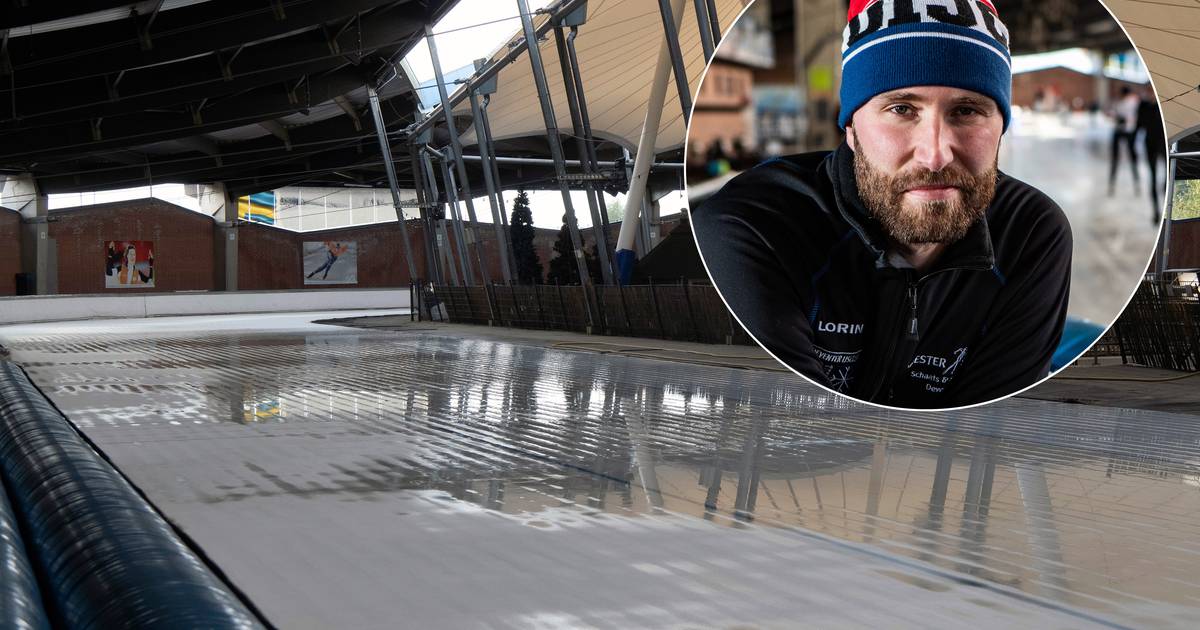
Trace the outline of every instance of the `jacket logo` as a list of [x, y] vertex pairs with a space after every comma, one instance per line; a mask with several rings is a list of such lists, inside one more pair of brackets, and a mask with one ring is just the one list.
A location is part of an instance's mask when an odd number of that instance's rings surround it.
[[953, 376], [965, 357], [967, 351], [967, 347], [961, 347], [953, 351], [953, 362], [949, 363], [949, 358], [931, 355], [919, 355], [915, 356], [907, 367], [912, 368], [916, 366], [927, 366], [937, 368], [942, 368], [942, 376]]
[[847, 391], [854, 381], [855, 373], [855, 365], [861, 351], [839, 352], [831, 351], [819, 346], [813, 346], [815, 356], [820, 360], [830, 387], [836, 391], [841, 392]]
[[917, 366], [922, 366], [926, 365], [931, 367], [946, 368], [947, 365], [946, 358], [929, 355], [916, 355], [907, 367], [911, 368]]
[[954, 362], [943, 370], [943, 376], [952, 376], [960, 365], [965, 357], [967, 351], [967, 347], [960, 347], [954, 351]]
[[931, 355], [916, 355], [908, 365], [911, 378], [925, 381], [924, 386], [927, 391], [934, 393], [942, 393], [962, 363], [968, 351], [968, 347], [961, 347], [952, 351], [952, 357], [946, 357]]
[[864, 324], [850, 324], [819, 321], [816, 329], [821, 332], [829, 332], [833, 333], [857, 335], [862, 333], [864, 328]]

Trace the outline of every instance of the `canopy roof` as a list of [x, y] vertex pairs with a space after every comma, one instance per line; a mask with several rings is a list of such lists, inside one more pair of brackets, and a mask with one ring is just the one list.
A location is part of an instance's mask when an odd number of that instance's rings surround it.
[[[656, 1], [630, 2], [626, 0], [590, 0], [587, 4], [587, 22], [580, 27], [575, 41], [593, 135], [632, 150], [636, 148], [642, 128], [660, 46], [664, 39], [662, 19]], [[500, 70], [496, 91], [487, 110], [495, 140], [545, 135], [545, 128], [534, 83], [532, 67], [527, 54]], [[687, 77], [692, 95], [697, 92], [705, 65], [693, 2], [685, 2], [679, 36]], [[564, 133], [571, 133], [572, 126], [555, 39], [550, 34], [539, 45], [559, 127]], [[660, 153], [682, 147], [686, 131], [677, 91], [673, 82], [668, 89], [655, 152]], [[748, 2], [743, 0], [715, 0], [722, 32], [726, 32]], [[470, 116], [469, 104], [464, 101], [455, 107], [456, 115]], [[475, 133], [472, 127], [462, 137], [464, 144], [475, 144]], [[497, 60], [508, 51], [504, 46], [492, 60]], [[547, 17], [541, 16], [537, 24], [544, 23]]]
[[1200, 83], [1200, 5], [1182, 0], [1173, 0], [1169, 2], [1149, 2], [1138, 0], [1108, 0], [1107, 4], [1124, 26], [1143, 58], [1161, 102], [1169, 139], [1173, 142], [1200, 130], [1200, 92], [1196, 91]]

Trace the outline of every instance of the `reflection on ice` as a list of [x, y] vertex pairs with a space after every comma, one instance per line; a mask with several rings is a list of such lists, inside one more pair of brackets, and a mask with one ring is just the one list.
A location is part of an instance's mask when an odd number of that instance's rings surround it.
[[[947, 591], [946, 574], [1128, 623], [1170, 625], [1195, 612], [1198, 494], [1200, 425], [1191, 417], [1014, 400], [980, 408], [942, 414], [880, 410], [834, 399], [786, 374], [717, 368], [430, 335], [343, 331], [324, 333], [229, 333], [10, 337], [4, 342], [60, 407], [121, 463], [123, 453], [158, 502], [240, 514], [301, 498], [323, 516], [385, 508], [396, 526], [477, 536], [484, 551], [494, 518], [521, 527], [525, 535], [573, 537], [580, 546], [627, 530], [669, 532], [684, 546], [696, 526], [754, 537], [721, 539], [738, 546], [765, 535], [814, 537], [912, 563], [874, 570], [874, 575], [934, 592]], [[758, 562], [729, 546], [731, 560], [763, 570], [777, 562], [769, 549]]]

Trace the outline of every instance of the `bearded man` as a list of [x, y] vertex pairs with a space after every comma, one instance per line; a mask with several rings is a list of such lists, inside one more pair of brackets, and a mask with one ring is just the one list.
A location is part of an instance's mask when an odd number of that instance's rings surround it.
[[998, 146], [1010, 119], [1011, 71], [1007, 31], [988, 0], [852, 0], [843, 45], [840, 125], [848, 139], [833, 151], [790, 156], [765, 162], [734, 179], [693, 212], [693, 227], [704, 262], [719, 292], [747, 331], [776, 358], [817, 384], [861, 400], [902, 407], [943, 408], [979, 403], [1014, 393], [1045, 377], [1064, 326], [1068, 301], [1072, 243], [1069, 223], [1060, 208], [1042, 192], [997, 171]]

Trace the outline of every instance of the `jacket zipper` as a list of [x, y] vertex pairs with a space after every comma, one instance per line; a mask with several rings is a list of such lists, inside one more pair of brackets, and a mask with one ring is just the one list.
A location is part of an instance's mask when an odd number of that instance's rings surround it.
[[917, 289], [919, 280], [916, 282], [910, 282], [908, 286], [908, 298], [910, 303], [911, 309], [910, 317], [907, 334], [907, 339], [911, 341], [915, 341], [919, 340], [918, 316]]
[[[909, 271], [908, 279], [907, 296], [909, 304], [909, 316], [904, 336], [906, 341], [912, 342], [914, 348], [919, 339], [918, 304], [918, 292], [920, 284], [928, 278], [945, 272], [959, 270], [977, 270], [966, 266], [958, 266], [939, 270], [915, 279]], [[898, 345], [894, 339], [889, 354], [887, 380], [885, 384], [887, 389], [887, 401], [891, 402], [894, 398], [894, 383], [895, 377], [899, 370], [893, 366]]]
[[[885, 378], [879, 384], [878, 388], [873, 391], [872, 398], [880, 392], [886, 389], [887, 395], [886, 402], [891, 402], [894, 395], [892, 385], [895, 371], [893, 367], [900, 337], [894, 335], [891, 339], [886, 357], [886, 361], [883, 365]], [[907, 296], [911, 305], [909, 315], [909, 319], [903, 337], [909, 338], [908, 331], [913, 329], [916, 323], [916, 312], [915, 305], [916, 287], [919, 280], [914, 278], [913, 270], [904, 270], [904, 275], [907, 286]], [[902, 304], [896, 315], [897, 319], [893, 320], [898, 324], [904, 321], [904, 310]]]

